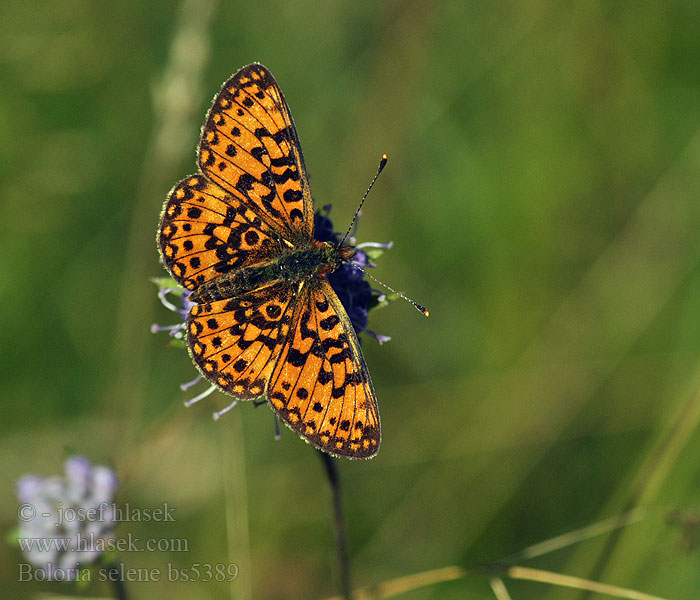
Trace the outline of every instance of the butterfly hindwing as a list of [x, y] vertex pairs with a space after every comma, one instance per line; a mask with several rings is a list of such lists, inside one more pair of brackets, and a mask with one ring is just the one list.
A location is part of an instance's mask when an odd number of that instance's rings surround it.
[[278, 235], [256, 213], [237, 197], [233, 196], [201, 175], [193, 175], [179, 182], [172, 191], [163, 209], [159, 237], [159, 247], [165, 264], [175, 279], [186, 288], [193, 290], [202, 283], [214, 279], [231, 270], [261, 262], [268, 256], [279, 252], [281, 242]]
[[377, 453], [380, 442], [380, 423], [375, 394], [354, 329], [338, 297], [327, 282], [319, 279], [307, 285], [298, 297], [288, 341], [279, 355], [267, 389], [268, 400], [284, 422], [315, 446], [334, 455], [355, 458], [368, 458]]
[[224, 391], [238, 398], [249, 399], [263, 396], [269, 379], [284, 342], [288, 336], [294, 308], [292, 291], [285, 283], [279, 283], [244, 294], [237, 298], [197, 304], [191, 308], [187, 321], [187, 343], [194, 361], [204, 376]]
[[242, 69], [226, 82], [215, 99], [205, 122], [199, 149], [199, 163], [202, 170], [211, 180], [229, 192], [243, 195], [273, 227], [291, 238], [299, 231], [311, 236], [313, 224], [313, 205], [301, 149], [291, 113], [280, 89], [271, 73], [262, 65], [252, 64]]

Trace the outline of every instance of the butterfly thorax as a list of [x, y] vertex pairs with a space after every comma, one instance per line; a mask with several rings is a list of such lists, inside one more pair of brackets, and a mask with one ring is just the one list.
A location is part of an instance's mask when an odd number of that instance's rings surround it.
[[356, 250], [351, 246], [343, 246], [339, 248], [326, 242], [319, 242], [313, 238], [304, 240], [303, 244], [285, 246], [277, 256], [255, 265], [240, 268], [224, 274], [199, 286], [190, 296], [190, 301], [200, 303], [236, 298], [254, 290], [283, 281], [294, 287], [300, 283], [324, 276], [336, 270], [343, 262], [352, 259]]

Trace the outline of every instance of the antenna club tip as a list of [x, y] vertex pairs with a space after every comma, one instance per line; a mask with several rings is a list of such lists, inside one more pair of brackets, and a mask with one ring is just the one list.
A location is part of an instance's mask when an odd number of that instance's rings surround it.
[[424, 316], [429, 317], [430, 314], [428, 309], [421, 305], [413, 301], [411, 301], [415, 308], [424, 315]]
[[386, 153], [384, 153], [381, 158], [384, 161], [388, 160], [388, 157]]

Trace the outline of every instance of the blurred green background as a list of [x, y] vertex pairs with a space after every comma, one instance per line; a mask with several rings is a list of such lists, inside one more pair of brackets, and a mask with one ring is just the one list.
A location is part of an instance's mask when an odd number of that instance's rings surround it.
[[[140, 507], [175, 506], [176, 523], [123, 523], [119, 535], [188, 540], [189, 553], [121, 553], [126, 567], [186, 568], [194, 563], [236, 562], [241, 572], [234, 584], [169, 582], [129, 584], [131, 598], [318, 598], [339, 593], [328, 484], [315, 451], [287, 429], [276, 443], [271, 412], [245, 404], [214, 423], [210, 413], [228, 402], [218, 393], [188, 410], [181, 404], [207, 387], [179, 390], [196, 373], [188, 356], [148, 329], [175, 320], [158, 302], [150, 277], [162, 276], [154, 236], [163, 200], [174, 182], [195, 170], [195, 148], [204, 114], [221, 83], [241, 66], [259, 60], [273, 72], [291, 105], [319, 206], [331, 202], [337, 227], [345, 228], [384, 151], [390, 161], [364, 209], [357, 240], [395, 241], [374, 274], [429, 307], [429, 320], [402, 302], [374, 313], [369, 326], [394, 338], [381, 348], [370, 338], [363, 345], [379, 400], [384, 434], [380, 455], [368, 462], [339, 462], [354, 586], [370, 585], [443, 567], [492, 563], [534, 544], [640, 507], [647, 517], [614, 533], [595, 537], [517, 564], [679, 599], [697, 598], [700, 588], [700, 553], [694, 546], [700, 500], [700, 5], [696, 0], [673, 2], [434, 1], [280, 2], [58, 0], [39, 4], [8, 0], [0, 4], [0, 279], [2, 404], [0, 530], [9, 532], [16, 523], [15, 481], [24, 473], [57, 474], [71, 451], [116, 468], [122, 481], [118, 501]], [[43, 592], [106, 597], [112, 592], [104, 583], [77, 590], [62, 584], [17, 583], [18, 550], [3, 542], [0, 552], [0, 587], [4, 598], [32, 598]], [[404, 593], [403, 599], [495, 598], [487, 575], [479, 573]], [[511, 598], [584, 598], [582, 591], [504, 578]], [[685, 529], [666, 524], [665, 512], [676, 507], [689, 515]]]

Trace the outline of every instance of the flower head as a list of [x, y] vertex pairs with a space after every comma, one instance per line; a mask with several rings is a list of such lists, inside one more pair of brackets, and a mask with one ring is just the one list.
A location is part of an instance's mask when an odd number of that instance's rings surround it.
[[[391, 244], [368, 243], [356, 246], [356, 253], [352, 260], [352, 264], [344, 264], [328, 276], [328, 280], [346, 310], [354, 328], [357, 333], [365, 332], [378, 340], [380, 344], [391, 339], [367, 329], [369, 310], [379, 304], [384, 297], [382, 293], [372, 288], [364, 278], [363, 268], [374, 267], [365, 248], [373, 249], [375, 255], [379, 255], [385, 250], [391, 248]], [[314, 227], [314, 236], [317, 241], [335, 243], [339, 243], [342, 239], [342, 234], [334, 231], [334, 227], [330, 217], [331, 205], [327, 205], [315, 214]]]
[[21, 504], [18, 514], [20, 519], [18, 538], [21, 550], [28, 561], [35, 567], [44, 571], [47, 579], [74, 580], [79, 568], [93, 563], [102, 554], [107, 540], [113, 539], [115, 508], [112, 502], [118, 485], [116, 474], [106, 466], [93, 466], [85, 457], [73, 456], [66, 460], [64, 466], [65, 476], [44, 478], [34, 475], [25, 475], [17, 482], [16, 493]]

